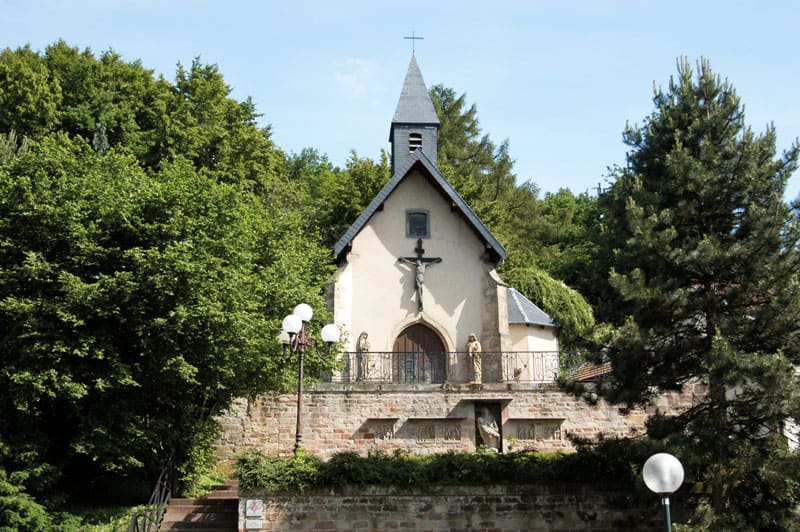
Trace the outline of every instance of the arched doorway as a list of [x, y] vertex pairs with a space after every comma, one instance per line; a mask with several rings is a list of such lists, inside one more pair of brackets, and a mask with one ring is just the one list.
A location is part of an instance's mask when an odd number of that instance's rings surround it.
[[434, 330], [424, 324], [418, 323], [405, 328], [394, 341], [392, 360], [393, 370], [393, 381], [398, 382], [420, 382], [443, 383], [446, 379], [445, 355], [446, 351], [442, 340]]

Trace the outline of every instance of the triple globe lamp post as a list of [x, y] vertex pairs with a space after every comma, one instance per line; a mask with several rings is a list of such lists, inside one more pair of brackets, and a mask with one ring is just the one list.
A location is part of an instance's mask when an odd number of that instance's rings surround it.
[[[302, 303], [295, 307], [292, 313], [284, 318], [282, 322], [282, 330], [278, 338], [283, 345], [285, 350], [288, 344], [290, 351], [298, 354], [298, 374], [296, 430], [294, 451], [295, 455], [302, 446], [302, 413], [304, 370], [304, 358], [306, 347], [313, 347], [313, 340], [307, 337], [306, 325], [311, 319], [313, 315], [313, 310], [308, 304]], [[329, 353], [331, 345], [339, 341], [341, 332], [335, 324], [331, 323], [324, 326], [320, 332], [322, 339], [328, 346]]]

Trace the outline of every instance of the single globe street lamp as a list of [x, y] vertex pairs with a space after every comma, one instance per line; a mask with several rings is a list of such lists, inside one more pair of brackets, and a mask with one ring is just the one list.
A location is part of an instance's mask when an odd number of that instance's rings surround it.
[[680, 461], [673, 455], [666, 453], [657, 453], [648, 458], [644, 465], [642, 473], [645, 484], [652, 491], [661, 496], [665, 514], [665, 528], [666, 532], [671, 532], [672, 528], [671, 526], [670, 505], [669, 496], [677, 490], [683, 482], [684, 478], [684, 470]]
[[[302, 407], [304, 372], [304, 356], [306, 346], [313, 346], [313, 340], [306, 337], [306, 324], [312, 319], [313, 311], [309, 305], [302, 303], [294, 308], [293, 313], [283, 319], [281, 332], [278, 337], [278, 341], [286, 347], [288, 345], [292, 353], [298, 353], [298, 383], [296, 428], [294, 452], [296, 454], [302, 446]], [[328, 345], [328, 353], [332, 344], [338, 342], [340, 338], [340, 331], [335, 324], [326, 324], [321, 331], [322, 340]]]

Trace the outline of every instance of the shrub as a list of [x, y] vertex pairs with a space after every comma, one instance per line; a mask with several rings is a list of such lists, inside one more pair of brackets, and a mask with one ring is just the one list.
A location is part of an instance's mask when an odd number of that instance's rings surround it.
[[22, 487], [9, 481], [8, 476], [4, 470], [0, 469], [0, 532], [11, 532], [21, 530], [35, 531], [48, 529], [50, 524], [50, 518], [44, 507], [39, 504], [28, 494], [24, 492]]
[[311, 488], [351, 485], [358, 486], [370, 485], [399, 486], [514, 484], [529, 484], [559, 482], [591, 483], [616, 487], [624, 491], [635, 491], [643, 487], [639, 477], [640, 469], [651, 448], [648, 444], [635, 440], [608, 440], [595, 445], [581, 444], [577, 453], [545, 453], [530, 451], [501, 454], [487, 451], [467, 452], [449, 452], [441, 454], [413, 455], [398, 449], [391, 455], [379, 450], [372, 451], [365, 457], [353, 452], [336, 453], [326, 462], [302, 452], [288, 459], [269, 457], [256, 450], [249, 450], [238, 456], [234, 469], [243, 490], [264, 490], [272, 492], [303, 492]]
[[249, 450], [239, 456], [234, 466], [234, 473], [239, 479], [241, 489], [246, 490], [264, 489], [270, 491], [289, 491], [301, 493], [316, 485], [322, 461], [318, 458], [301, 451], [287, 459], [268, 457], [259, 451], [255, 450]]

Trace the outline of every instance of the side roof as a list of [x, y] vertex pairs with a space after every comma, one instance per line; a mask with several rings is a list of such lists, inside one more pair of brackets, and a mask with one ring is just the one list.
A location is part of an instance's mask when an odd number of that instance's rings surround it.
[[611, 378], [613, 371], [613, 367], [611, 361], [601, 362], [602, 363], [586, 362], [584, 363], [575, 370], [569, 378], [570, 381], [594, 381], [607, 379]]
[[553, 319], [535, 304], [514, 288], [509, 287], [507, 290], [508, 320], [509, 324], [525, 324], [555, 327], [556, 325]]
[[496, 262], [501, 263], [505, 260], [507, 254], [506, 250], [473, 211], [421, 150], [416, 150], [401, 168], [396, 169], [394, 175], [378, 193], [362, 213], [348, 229], [333, 247], [337, 260], [341, 260], [343, 254], [354, 238], [365, 226], [385, 201], [414, 167], [418, 167], [423, 173], [428, 176], [450, 203], [463, 217], [484, 242], [487, 248], [493, 255]]

